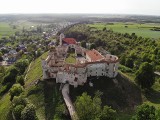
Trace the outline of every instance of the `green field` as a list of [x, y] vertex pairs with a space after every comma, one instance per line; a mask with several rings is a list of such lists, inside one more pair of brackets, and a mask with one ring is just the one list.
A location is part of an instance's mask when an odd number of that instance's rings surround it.
[[136, 35], [148, 38], [156, 38], [154, 39], [160, 38], [160, 31], [153, 31], [149, 29], [152, 29], [154, 27], [160, 27], [160, 24], [152, 23], [139, 24], [137, 23], [115, 23], [111, 24], [103, 23], [97, 23], [93, 24], [90, 24], [88, 25], [94, 29], [95, 28], [101, 30], [105, 27], [108, 29], [111, 29], [116, 32], [125, 33], [130, 33], [128, 34], [136, 33]]
[[4, 22], [0, 22], [0, 38], [3, 37], [8, 36], [14, 34], [14, 33], [16, 29], [12, 29], [14, 28], [8, 24], [10, 23]]
[[[27, 21], [21, 21], [23, 20], [15, 22], [14, 23], [4, 22], [0, 22], [0, 38], [5, 37], [7, 37], [13, 34], [17, 31], [24, 29], [22, 28], [27, 29], [34, 29], [38, 24], [39, 23], [34, 23]], [[17, 28], [13, 29], [13, 27], [14, 26]]]

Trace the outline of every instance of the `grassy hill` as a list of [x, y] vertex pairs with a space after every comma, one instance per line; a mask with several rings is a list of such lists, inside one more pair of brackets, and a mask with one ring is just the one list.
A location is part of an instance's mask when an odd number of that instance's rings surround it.
[[103, 92], [103, 94], [101, 98], [102, 100], [102, 104], [105, 105], [111, 106], [114, 109], [119, 113], [118, 116], [120, 119], [124, 120], [124, 118], [126, 119], [130, 118], [133, 114], [134, 112], [134, 108], [142, 103], [142, 97], [140, 88], [136, 86], [133, 82], [128, 79], [120, 74], [114, 79], [112, 79], [105, 77], [99, 77], [98, 79], [94, 78], [89, 78], [92, 82], [93, 83], [93, 87], [90, 87], [88, 83], [83, 86], [78, 86], [78, 88], [69, 87], [71, 88], [71, 93], [70, 93], [73, 100], [74, 102], [76, 98], [76, 97], [81, 95], [83, 92], [87, 92], [89, 95], [94, 96], [94, 93], [98, 90], [102, 92]]
[[[62, 104], [61, 92], [59, 90], [59, 85], [55, 83], [55, 79], [51, 79], [47, 81], [45, 80], [44, 82], [42, 79], [42, 71], [41, 62], [41, 58], [46, 58], [48, 54], [48, 51], [41, 56], [32, 62], [29, 68], [29, 70], [26, 76], [25, 87], [25, 94], [29, 101], [30, 102], [34, 104], [36, 108], [36, 112], [39, 119], [40, 120], [53, 120], [56, 115], [56, 107], [60, 104]], [[40, 80], [37, 85], [37, 80]]]
[[[159, 88], [160, 88], [159, 83], [157, 83], [153, 86], [153, 90], [147, 93], [142, 92], [140, 89], [133, 81], [132, 77], [128, 77], [128, 74], [124, 73], [120, 73], [115, 79], [111, 79], [104, 77], [99, 77], [98, 79], [94, 78], [87, 78], [91, 80], [94, 85], [93, 87], [90, 87], [88, 83], [87, 82], [84, 86], [80, 86], [77, 88], [72, 87], [74, 86], [70, 86], [70, 95], [73, 101], [75, 101], [77, 96], [80, 96], [83, 92], [87, 92], [89, 95], [94, 96], [94, 93], [98, 90], [102, 92], [103, 92], [102, 99], [102, 104], [112, 106], [113, 109], [117, 110], [118, 114], [118, 118], [121, 120], [127, 120], [131, 118], [134, 114], [134, 109], [135, 111], [136, 106], [141, 104], [144, 102], [146, 102], [159, 108], [160, 104], [159, 97], [160, 97]], [[54, 79], [51, 79], [47, 81], [42, 81], [42, 77], [41, 58], [46, 58], [47, 54], [48, 53], [44, 53], [43, 55], [31, 62], [31, 63], [28, 69], [29, 69], [26, 76], [25, 86], [25, 90], [24, 95], [28, 98], [29, 102], [34, 104], [36, 107], [36, 113], [39, 119], [40, 120], [47, 120], [58, 119], [60, 118], [56, 118], [57, 110], [57, 106], [60, 105], [64, 104], [63, 99], [61, 95], [61, 91], [59, 91], [59, 84], [56, 84]], [[11, 103], [9, 94], [5, 94], [0, 100], [0, 120], [7, 119], [12, 115], [9, 111]], [[61, 119], [61, 120], [65, 120], [69, 119], [68, 117], [66, 118]], [[40, 80], [37, 85], [37, 79], [41, 79]]]

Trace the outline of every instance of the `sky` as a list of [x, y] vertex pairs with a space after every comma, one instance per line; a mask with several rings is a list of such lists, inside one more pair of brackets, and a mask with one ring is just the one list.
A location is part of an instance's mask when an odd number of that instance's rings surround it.
[[132, 14], [151, 15], [156, 15], [160, 16], [160, 0], [0, 0], [0, 14], [13, 13], [95, 13], [114, 14]]

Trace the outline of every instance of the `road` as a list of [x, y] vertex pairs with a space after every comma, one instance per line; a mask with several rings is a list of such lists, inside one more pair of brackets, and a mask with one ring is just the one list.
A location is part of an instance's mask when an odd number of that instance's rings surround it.
[[160, 72], [154, 72], [155, 74], [160, 76]]
[[65, 102], [70, 114], [72, 120], [78, 120], [77, 114], [75, 110], [74, 106], [69, 96], [69, 84], [65, 84], [62, 89], [62, 94]]

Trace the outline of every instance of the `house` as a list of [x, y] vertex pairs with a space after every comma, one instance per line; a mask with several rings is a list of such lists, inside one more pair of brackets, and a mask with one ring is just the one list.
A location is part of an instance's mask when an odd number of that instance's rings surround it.
[[61, 44], [74, 45], [76, 44], [76, 40], [73, 38], [64, 38], [62, 42], [64, 42]]
[[86, 59], [90, 62], [94, 62], [99, 61], [104, 59], [104, 55], [103, 57], [97, 50], [93, 49], [94, 50], [90, 50], [86, 51]]

